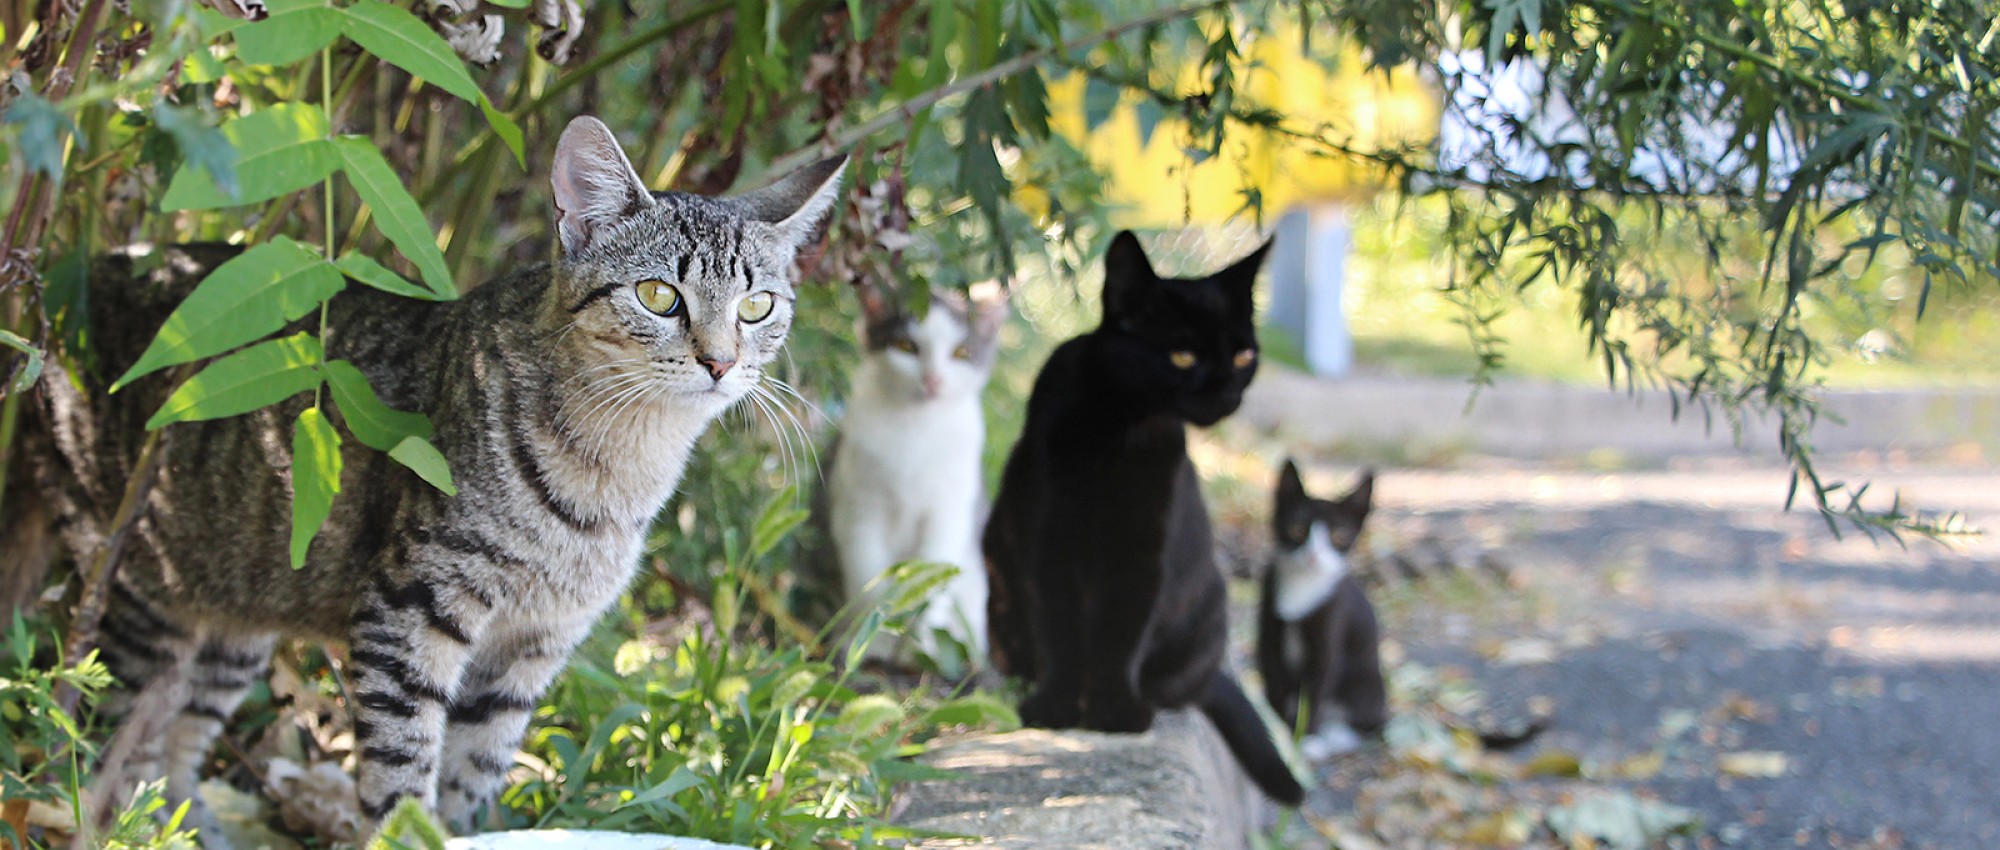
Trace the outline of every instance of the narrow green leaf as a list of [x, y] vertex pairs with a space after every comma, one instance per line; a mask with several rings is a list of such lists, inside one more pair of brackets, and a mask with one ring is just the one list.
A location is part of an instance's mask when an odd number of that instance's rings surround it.
[[23, 391], [37, 381], [44, 367], [44, 352], [26, 339], [10, 331], [0, 328], [0, 345], [17, 350], [25, 357], [25, 366], [16, 377], [10, 388], [11, 393]]
[[468, 102], [477, 103], [484, 97], [461, 60], [445, 40], [415, 15], [398, 5], [387, 2], [359, 2], [339, 10], [344, 17], [343, 30], [350, 38], [371, 54]]
[[750, 557], [757, 558], [766, 555], [809, 516], [809, 512], [797, 507], [797, 488], [786, 487], [774, 496], [766, 505], [754, 523], [751, 538]]
[[531, 4], [532, 0], [485, 0], [486, 4], [506, 8], [523, 9], [528, 8]]
[[336, 267], [350, 278], [377, 289], [394, 294], [427, 301], [439, 300], [438, 295], [430, 290], [411, 282], [362, 254], [350, 252], [335, 260]]
[[404, 439], [389, 451], [391, 458], [416, 472], [421, 478], [449, 496], [457, 495], [446, 459], [433, 445], [423, 438], [412, 436]]
[[267, 18], [236, 29], [235, 36], [238, 58], [250, 65], [286, 65], [310, 55], [327, 46], [340, 34], [343, 18], [340, 11], [331, 7], [323, 0], [266, 0]]
[[167, 211], [209, 209], [260, 202], [319, 183], [339, 167], [339, 158], [328, 139], [327, 118], [317, 105], [289, 103], [269, 107], [222, 125], [221, 131], [237, 153], [236, 174], [240, 192], [231, 196], [218, 188], [207, 170], [184, 166], [177, 172], [160, 204]]
[[493, 106], [489, 99], [482, 95], [479, 102], [482, 113], [496, 134], [514, 155], [518, 165], [525, 169], [525, 162], [522, 130], [510, 117]]
[[459, 297], [442, 252], [438, 249], [433, 232], [420, 207], [373, 143], [365, 137], [347, 136], [337, 140], [339, 157], [345, 163], [347, 177], [361, 198], [373, 210], [376, 226], [401, 252], [417, 266], [425, 282], [442, 301]]
[[346, 285], [338, 270], [301, 244], [282, 236], [255, 247], [214, 269], [172, 313], [138, 361], [111, 386], [113, 393], [137, 378], [161, 368], [222, 353], [272, 333], [316, 307]]
[[409, 436], [427, 440], [433, 433], [433, 428], [427, 417], [421, 414], [393, 409], [381, 402], [363, 373], [347, 360], [334, 360], [325, 364], [323, 371], [337, 406], [350, 432], [365, 445], [383, 451], [391, 451]]
[[267, 341], [211, 363], [177, 389], [146, 423], [148, 430], [179, 422], [218, 419], [250, 412], [314, 389], [320, 382], [321, 345], [311, 334], [301, 333], [290, 337]]
[[296, 421], [293, 440], [292, 479], [293, 493], [290, 555], [292, 569], [303, 567], [312, 540], [323, 526], [330, 514], [334, 497], [339, 492], [342, 465], [340, 436], [317, 407], [310, 407], [301, 412]]

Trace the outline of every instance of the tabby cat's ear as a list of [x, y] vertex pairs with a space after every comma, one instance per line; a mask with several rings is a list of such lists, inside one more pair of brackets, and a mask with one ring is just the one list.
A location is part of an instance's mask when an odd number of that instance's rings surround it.
[[655, 204], [612, 132], [599, 120], [590, 116], [580, 116], [572, 120], [560, 137], [551, 170], [551, 182], [558, 211], [558, 231], [564, 254], [574, 254], [589, 246], [596, 232]]
[[750, 218], [775, 225], [795, 250], [817, 239], [821, 226], [838, 197], [841, 178], [849, 158], [843, 155], [822, 160], [799, 168], [768, 186], [737, 196], [734, 201]]
[[1106, 273], [1103, 296], [1104, 315], [1107, 319], [1128, 312], [1144, 288], [1157, 282], [1157, 277], [1138, 238], [1128, 229], [1115, 235], [1105, 254]]

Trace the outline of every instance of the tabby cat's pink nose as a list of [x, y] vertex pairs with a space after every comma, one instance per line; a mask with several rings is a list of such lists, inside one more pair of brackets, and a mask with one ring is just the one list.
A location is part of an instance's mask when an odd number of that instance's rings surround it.
[[697, 362], [701, 364], [711, 375], [713, 379], [719, 382], [728, 371], [735, 365], [736, 361], [731, 359], [697, 358]]

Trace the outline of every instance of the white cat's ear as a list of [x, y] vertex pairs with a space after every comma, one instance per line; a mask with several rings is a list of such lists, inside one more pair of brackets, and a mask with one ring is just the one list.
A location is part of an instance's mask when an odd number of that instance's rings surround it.
[[1104, 315], [1108, 318], [1122, 314], [1130, 308], [1142, 287], [1151, 285], [1157, 281], [1157, 276], [1137, 236], [1131, 230], [1124, 230], [1116, 234], [1105, 253], [1106, 274], [1103, 295]]
[[989, 336], [998, 329], [1006, 317], [1011, 297], [1011, 280], [990, 280], [973, 284], [966, 290], [969, 303], [969, 324], [978, 335]]
[[816, 240], [822, 224], [838, 198], [841, 178], [849, 158], [844, 155], [822, 160], [799, 168], [768, 186], [734, 197], [735, 202], [750, 218], [775, 225], [788, 240], [794, 250]]
[[574, 254], [586, 248], [598, 231], [652, 206], [656, 202], [642, 182], [610, 129], [593, 116], [580, 116], [572, 120], [559, 139], [550, 175], [558, 216], [557, 228], [564, 254]]

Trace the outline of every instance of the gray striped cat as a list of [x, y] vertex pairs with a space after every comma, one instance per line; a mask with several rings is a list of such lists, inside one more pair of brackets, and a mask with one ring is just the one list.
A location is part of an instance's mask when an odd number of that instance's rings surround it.
[[[134, 705], [168, 708], [155, 728], [135, 728], [148, 712], [136, 711], [118, 736], [150, 774], [167, 776], [169, 798], [188, 799], [211, 744], [285, 635], [347, 642], [363, 812], [377, 821], [401, 798], [417, 797], [462, 830], [501, 788], [531, 711], [576, 645], [633, 576], [648, 525], [673, 493], [697, 438], [718, 415], [758, 386], [793, 323], [793, 256], [816, 235], [835, 198], [844, 159], [811, 165], [762, 190], [724, 199], [648, 191], [603, 123], [580, 116], [561, 135], [551, 169], [561, 253], [556, 262], [521, 268], [451, 303], [427, 304], [356, 289], [334, 300], [325, 356], [353, 361], [389, 406], [429, 413], [460, 490], [449, 498], [383, 456], [347, 442], [340, 495], [302, 570], [287, 569], [290, 423], [306, 400], [227, 420], [174, 426], [166, 434], [162, 471], [117, 578], [102, 633], [104, 657], [123, 681], [140, 688]], [[127, 471], [139, 426], [166, 382], [105, 398], [101, 376], [85, 374], [86, 395], [52, 392], [53, 433], [72, 461], [107, 458], [96, 479], [81, 469], [56, 498], [99, 507]], [[94, 312], [135, 325], [164, 316], [118, 316], [120, 302], [164, 301], [158, 287], [134, 286], [130, 266], [122, 279], [97, 281]], [[177, 277], [171, 261], [154, 281]]]

